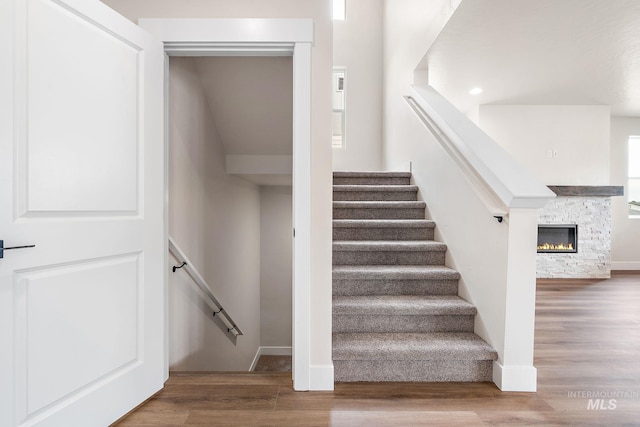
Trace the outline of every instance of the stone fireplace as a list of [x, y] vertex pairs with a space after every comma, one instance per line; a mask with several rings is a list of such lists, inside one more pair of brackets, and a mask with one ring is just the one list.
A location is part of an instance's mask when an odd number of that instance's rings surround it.
[[[619, 196], [623, 194], [623, 187], [613, 186], [550, 186], [549, 188], [556, 193], [557, 198], [551, 201], [542, 209], [538, 210], [538, 223], [540, 227], [547, 230], [564, 228], [562, 238], [570, 238], [571, 231], [565, 231], [570, 226], [575, 225], [575, 245], [573, 250], [550, 250], [537, 253], [537, 278], [610, 278], [611, 268], [610, 256], [611, 246], [611, 225], [612, 221], [611, 202], [611, 196]], [[557, 245], [561, 248], [560, 243], [547, 242], [550, 246]]]

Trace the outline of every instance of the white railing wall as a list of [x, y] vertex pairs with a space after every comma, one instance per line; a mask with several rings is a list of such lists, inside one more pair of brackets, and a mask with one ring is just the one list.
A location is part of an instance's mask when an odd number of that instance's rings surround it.
[[477, 171], [469, 161], [468, 157], [463, 154], [459, 147], [462, 144], [456, 144], [455, 136], [449, 137], [436, 122], [433, 111], [429, 114], [414, 97], [408, 95], [405, 99], [423, 123], [431, 132], [445, 150], [461, 169], [465, 178], [474, 189], [481, 201], [490, 213], [497, 218], [502, 218], [508, 214], [509, 208], [482, 176], [477, 173]]
[[481, 180], [484, 184], [484, 191], [488, 194], [495, 195], [503, 208], [541, 208], [551, 199], [555, 198], [555, 194], [544, 185], [532, 174], [526, 170], [474, 123], [434, 89], [428, 85], [427, 87], [413, 87], [413, 100], [427, 115], [439, 129], [445, 137], [446, 142], [455, 152], [455, 158], [461, 165], [465, 174], [472, 180]]
[[448, 245], [447, 264], [461, 272], [460, 295], [474, 304], [478, 310], [475, 326], [475, 332], [496, 348], [500, 358], [494, 363], [494, 381], [503, 391], [536, 391], [536, 371], [533, 365], [533, 340], [534, 336], [537, 222], [537, 210], [556, 195], [516, 162], [499, 146], [469, 119], [432, 88], [413, 88], [410, 96], [405, 98], [410, 108], [409, 116], [404, 118], [405, 133], [411, 141], [398, 141], [394, 149], [394, 162], [411, 160], [414, 181], [420, 188], [421, 197], [427, 202], [428, 215], [437, 222], [437, 237]]

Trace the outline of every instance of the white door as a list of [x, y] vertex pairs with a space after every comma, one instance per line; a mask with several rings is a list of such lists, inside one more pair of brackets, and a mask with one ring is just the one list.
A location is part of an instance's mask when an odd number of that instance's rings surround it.
[[0, 0], [0, 235], [5, 247], [35, 244], [34, 248], [5, 250], [0, 261], [0, 426], [106, 426], [161, 388], [167, 374], [164, 361], [164, 276], [166, 247], [164, 226], [163, 45], [97, 0]]

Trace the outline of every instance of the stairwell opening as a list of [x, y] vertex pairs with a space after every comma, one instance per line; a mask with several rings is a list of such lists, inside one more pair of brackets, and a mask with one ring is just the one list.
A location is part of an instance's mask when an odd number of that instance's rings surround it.
[[179, 271], [169, 277], [169, 365], [171, 371], [248, 371], [256, 364], [261, 354], [291, 355], [292, 337], [292, 194], [291, 171], [292, 141], [292, 57], [210, 57], [169, 57], [169, 233], [187, 255], [225, 309], [245, 334], [235, 338], [217, 318], [187, 275]]

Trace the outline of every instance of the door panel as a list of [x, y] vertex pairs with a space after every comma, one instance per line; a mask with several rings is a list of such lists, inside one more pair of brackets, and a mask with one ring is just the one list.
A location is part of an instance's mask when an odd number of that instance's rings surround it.
[[164, 54], [162, 44], [97, 0], [0, 0], [0, 103], [0, 237], [6, 246], [36, 244], [35, 248], [5, 251], [0, 268], [0, 425], [103, 426], [113, 422], [161, 388], [166, 377], [164, 319], [166, 237], [164, 215]]
[[[21, 272], [16, 273], [16, 326], [19, 331], [17, 346], [17, 359], [24, 361], [18, 373], [17, 387], [26, 393], [26, 414], [34, 414], [61, 400], [70, 399], [87, 387], [115, 375], [135, 363], [139, 363], [138, 344], [141, 323], [137, 317], [142, 309], [138, 296], [141, 289], [139, 255], [127, 255], [118, 257]], [[99, 301], [89, 305], [87, 301]]]
[[[142, 49], [104, 27], [88, 20], [78, 13], [49, 0], [30, 0], [27, 4], [25, 34], [20, 34], [20, 50], [27, 52], [17, 70], [17, 75], [26, 77], [20, 82], [18, 97], [26, 100], [21, 113], [26, 115], [24, 132], [18, 140], [22, 178], [26, 185], [18, 195], [26, 214], [34, 212], [77, 211], [91, 212], [106, 211], [137, 211], [138, 151], [139, 95], [143, 85]], [[70, 100], [61, 108], [61, 100]]]

